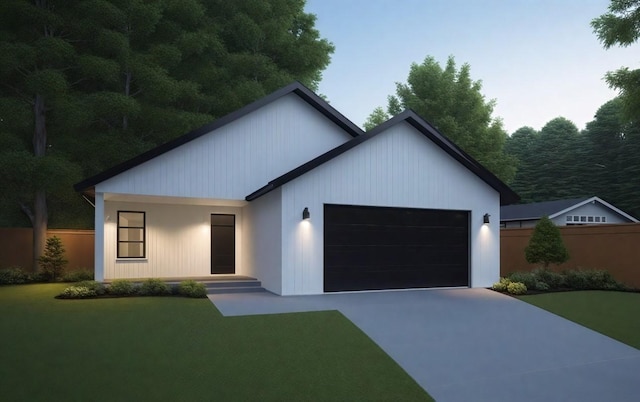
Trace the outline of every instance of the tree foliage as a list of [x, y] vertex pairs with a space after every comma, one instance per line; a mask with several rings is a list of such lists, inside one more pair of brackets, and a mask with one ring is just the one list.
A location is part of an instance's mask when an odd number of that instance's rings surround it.
[[[444, 68], [432, 57], [427, 57], [422, 64], [412, 64], [406, 83], [396, 83], [396, 95], [388, 97], [387, 115], [395, 115], [408, 108], [412, 109], [487, 168], [503, 180], [509, 182], [515, 174], [515, 160], [502, 151], [508, 134], [503, 129], [501, 120], [493, 117], [494, 101], [486, 101], [481, 92], [482, 86], [480, 81], [472, 81], [469, 64], [464, 64], [458, 69], [453, 57], [449, 57]], [[379, 107], [369, 117], [363, 126], [368, 129], [378, 124], [385, 115]]]
[[46, 275], [49, 280], [55, 280], [61, 276], [68, 261], [65, 258], [65, 249], [60, 238], [54, 236], [47, 239], [44, 253], [39, 258], [39, 263], [42, 269], [42, 272]]
[[563, 242], [559, 228], [546, 216], [543, 216], [535, 227], [528, 245], [525, 249], [525, 254], [526, 260], [530, 263], [542, 263], [545, 269], [551, 264], [561, 264], [565, 262], [569, 259], [569, 254]]
[[546, 201], [557, 199], [596, 196], [602, 198], [634, 216], [640, 216], [640, 187], [637, 183], [640, 172], [640, 123], [626, 121], [623, 116], [623, 103], [619, 97], [602, 105], [595, 114], [594, 119], [586, 125], [586, 129], [579, 133], [571, 122], [563, 118], [553, 119], [539, 132], [529, 127], [520, 128], [511, 135], [505, 146], [505, 151], [518, 159], [518, 170], [511, 186], [520, 196], [523, 203]]
[[0, 201], [0, 224], [7, 226], [33, 225], [43, 248], [47, 225], [86, 227], [91, 225], [92, 210], [72, 189], [71, 184], [84, 176], [91, 175], [241, 107], [294, 80], [316, 89], [334, 48], [315, 28], [315, 16], [304, 12], [304, 0], [37, 0], [5, 0], [0, 3], [0, 130], [0, 169], [7, 174], [0, 175], [0, 184], [7, 194]]
[[[640, 36], [640, 0], [611, 0], [610, 4], [606, 13], [592, 20], [591, 25], [602, 44], [607, 49], [615, 45], [627, 47], [636, 42]], [[624, 107], [624, 115], [627, 120], [637, 120], [640, 115], [640, 70], [631, 70], [625, 66], [616, 71], [608, 72], [605, 77], [610, 87], [619, 90]]]

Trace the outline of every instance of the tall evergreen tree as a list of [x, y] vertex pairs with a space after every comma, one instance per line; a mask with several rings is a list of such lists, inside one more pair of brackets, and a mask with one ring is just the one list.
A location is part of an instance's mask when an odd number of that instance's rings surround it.
[[73, 191], [71, 184], [83, 175], [90, 175], [232, 111], [294, 80], [299, 80], [316, 90], [323, 69], [328, 65], [334, 47], [314, 29], [315, 16], [304, 12], [304, 0], [65, 0], [7, 0], [0, 3], [0, 108], [0, 169], [7, 173], [0, 180], [8, 195], [0, 200], [0, 223], [11, 225], [21, 224], [16, 211], [21, 209], [34, 229], [34, 268], [44, 247], [46, 230], [50, 217], [59, 225], [80, 224], [89, 225], [92, 212]]
[[[472, 81], [470, 74], [470, 66], [464, 63], [459, 70], [453, 57], [449, 57], [444, 70], [433, 57], [427, 57], [422, 64], [412, 64], [406, 83], [396, 83], [396, 96], [390, 96], [387, 107], [388, 115], [396, 115], [403, 109], [412, 109], [432, 124], [457, 145], [467, 152], [504, 181], [509, 182], [515, 174], [515, 160], [510, 156], [505, 154], [503, 150], [507, 135], [502, 126], [501, 120], [492, 116], [495, 101], [486, 101], [481, 92], [482, 86], [480, 81]], [[379, 112], [371, 115], [369, 120], [364, 125], [370, 127], [381, 116]]]

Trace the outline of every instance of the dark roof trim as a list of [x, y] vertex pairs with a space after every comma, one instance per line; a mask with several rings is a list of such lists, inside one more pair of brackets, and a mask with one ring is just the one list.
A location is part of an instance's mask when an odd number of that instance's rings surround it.
[[407, 110], [402, 113], [379, 125], [372, 130], [345, 143], [271, 181], [267, 185], [248, 195], [245, 199], [251, 201], [277, 188], [322, 164], [338, 156], [352, 148], [385, 131], [391, 127], [401, 122], [406, 122], [411, 125], [459, 162], [500, 193], [500, 205], [506, 205], [519, 201], [519, 196], [499, 179], [440, 133], [431, 125], [411, 110]]
[[353, 137], [363, 134], [362, 130], [335, 109], [324, 100], [302, 84], [296, 81], [240, 109], [195, 130], [150, 150], [74, 185], [75, 191], [90, 192], [95, 185], [178, 147], [232, 122], [259, 109], [268, 104], [293, 92], [303, 100]]

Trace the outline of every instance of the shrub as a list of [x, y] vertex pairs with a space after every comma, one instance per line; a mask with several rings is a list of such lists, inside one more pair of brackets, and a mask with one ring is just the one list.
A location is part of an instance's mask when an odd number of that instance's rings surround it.
[[565, 272], [565, 281], [568, 288], [580, 290], [616, 290], [624, 288], [621, 284], [618, 283], [608, 271], [600, 270], [571, 270]]
[[170, 286], [163, 281], [159, 279], [150, 278], [144, 281], [139, 288], [139, 292], [141, 295], [154, 296], [170, 295], [172, 293]]
[[20, 267], [18, 266], [15, 266], [0, 270], [0, 285], [4, 285], [21, 284], [27, 283], [31, 281], [31, 276]]
[[120, 279], [112, 281], [107, 289], [108, 293], [114, 295], [133, 295], [137, 293], [138, 287], [132, 282], [128, 280], [124, 279]]
[[66, 273], [62, 277], [62, 282], [71, 282], [90, 281], [94, 279], [94, 275], [93, 271], [86, 269], [74, 271]]
[[66, 299], [74, 299], [95, 297], [97, 292], [84, 286], [75, 286], [75, 285], [66, 288], [56, 297]]
[[106, 293], [106, 289], [103, 283], [94, 281], [95, 280], [85, 280], [87, 281], [82, 281], [78, 282], [73, 286], [80, 287], [85, 287], [89, 289], [94, 291], [97, 295], [103, 295]]
[[533, 269], [532, 273], [537, 281], [546, 283], [550, 289], [557, 289], [563, 287], [565, 284], [564, 276], [561, 273], [555, 272], [545, 268], [538, 268], [534, 270]]
[[207, 293], [205, 286], [201, 283], [197, 282], [193, 280], [182, 281], [179, 285], [178, 290], [179, 294], [187, 297], [198, 298], [202, 298], [206, 297]]
[[537, 280], [532, 272], [514, 272], [509, 275], [509, 279], [513, 282], [518, 282], [522, 283], [529, 289], [535, 289], [536, 284]]
[[526, 293], [527, 289], [526, 285], [520, 282], [512, 282], [507, 286], [507, 290], [510, 294], [517, 295], [521, 295]]
[[569, 259], [569, 254], [563, 242], [559, 229], [547, 216], [543, 216], [536, 225], [528, 245], [525, 249], [525, 254], [526, 260], [530, 263], [542, 263], [546, 269], [551, 263], [558, 264], [565, 262]]
[[47, 239], [46, 242], [44, 253], [38, 260], [43, 272], [49, 280], [56, 280], [62, 273], [68, 261], [64, 257], [65, 250], [62, 243], [61, 239], [56, 236], [54, 236]]
[[499, 281], [493, 284], [492, 289], [496, 291], [503, 292], [507, 291], [507, 287], [510, 282], [511, 284], [511, 281], [507, 278], [501, 277]]
[[549, 286], [546, 282], [538, 281], [535, 284], [535, 290], [542, 291], [546, 291], [550, 290], [550, 284]]

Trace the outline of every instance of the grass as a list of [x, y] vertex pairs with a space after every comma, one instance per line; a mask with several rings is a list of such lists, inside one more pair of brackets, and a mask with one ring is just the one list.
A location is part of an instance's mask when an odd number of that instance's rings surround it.
[[640, 293], [601, 291], [576, 291], [523, 296], [518, 297], [522, 300], [563, 317], [634, 347], [640, 349]]
[[136, 400], [231, 401], [284, 401], [288, 400], [355, 401], [361, 400], [416, 401], [432, 400], [424, 390], [356, 326], [336, 311], [239, 317], [222, 317], [210, 300], [157, 297], [79, 300], [57, 300], [53, 298], [68, 284], [40, 284], [0, 287], [0, 389], [4, 401], [132, 401]]

